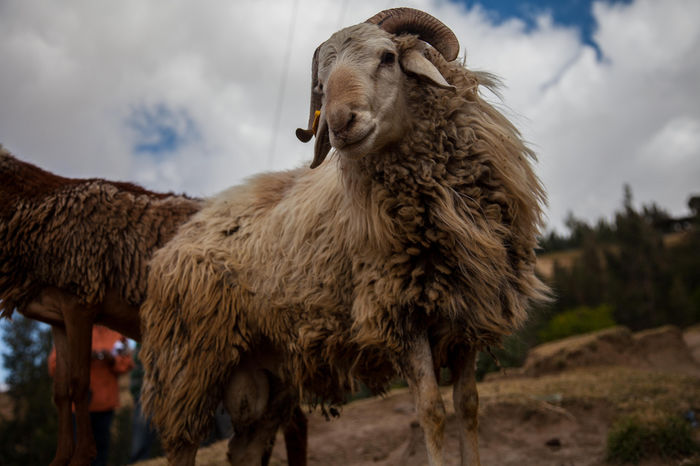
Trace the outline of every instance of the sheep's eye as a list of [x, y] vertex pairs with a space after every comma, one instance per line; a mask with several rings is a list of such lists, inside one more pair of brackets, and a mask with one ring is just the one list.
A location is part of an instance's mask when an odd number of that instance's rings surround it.
[[315, 93], [319, 94], [323, 94], [323, 83], [319, 81], [314, 90]]
[[380, 62], [381, 65], [391, 65], [395, 62], [396, 56], [393, 52], [384, 52], [381, 57]]

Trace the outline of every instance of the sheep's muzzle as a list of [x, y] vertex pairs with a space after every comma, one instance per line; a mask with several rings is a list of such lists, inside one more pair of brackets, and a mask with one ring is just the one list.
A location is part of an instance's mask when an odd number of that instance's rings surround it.
[[371, 111], [364, 85], [362, 81], [350, 67], [341, 66], [332, 71], [329, 77], [326, 88], [325, 117], [332, 146], [344, 156], [362, 156], [371, 148], [374, 139], [373, 134], [376, 128], [374, 116]]

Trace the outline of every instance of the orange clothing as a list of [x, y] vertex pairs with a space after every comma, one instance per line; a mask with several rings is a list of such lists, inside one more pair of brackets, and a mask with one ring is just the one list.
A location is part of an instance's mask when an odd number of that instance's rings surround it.
[[[135, 365], [128, 349], [125, 337], [118, 333], [105, 327], [94, 325], [92, 335], [92, 356], [90, 371], [90, 397], [89, 412], [115, 410], [119, 405], [119, 390], [117, 376], [131, 370]], [[49, 357], [49, 373], [53, 377], [55, 373], [56, 363], [56, 351], [54, 346]], [[112, 358], [98, 359], [100, 351], [111, 354], [113, 358], [113, 364], [109, 362]]]

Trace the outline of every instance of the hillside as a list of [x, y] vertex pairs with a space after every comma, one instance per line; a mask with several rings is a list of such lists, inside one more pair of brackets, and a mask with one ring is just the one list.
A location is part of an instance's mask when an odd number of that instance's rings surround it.
[[[562, 340], [535, 348], [523, 369], [494, 376], [479, 384], [480, 400], [480, 444], [483, 465], [572, 465], [581, 466], [605, 464], [605, 447], [608, 430], [617, 420], [630, 415], [651, 420], [670, 415], [682, 416], [691, 411], [700, 414], [700, 365], [691, 355], [700, 353], [700, 326], [682, 333], [673, 326], [635, 334], [624, 328], [617, 327], [588, 335]], [[384, 397], [357, 401], [344, 407], [340, 418], [328, 421], [316, 413], [310, 414], [309, 435], [309, 465], [424, 465], [426, 461], [421, 432], [415, 421], [411, 398], [406, 389], [393, 391]], [[448, 465], [459, 464], [455, 422], [449, 386], [442, 390], [448, 406], [447, 442]], [[198, 465], [225, 465], [226, 441], [199, 450]], [[271, 464], [286, 465], [282, 438], [278, 436]], [[678, 464], [683, 460], [655, 458], [639, 463], [648, 466]], [[165, 465], [163, 458], [139, 463], [143, 466]], [[700, 458], [686, 459], [685, 465], [700, 464]]]
[[[548, 279], [553, 276], [554, 268], [555, 264], [565, 269], [570, 269], [573, 265], [581, 256], [582, 252], [582, 248], [576, 248], [558, 251], [548, 252], [537, 255], [535, 269], [539, 275]], [[663, 245], [667, 248], [676, 246], [682, 243], [688, 239], [688, 231], [680, 231], [663, 235]], [[608, 247], [610, 251], [616, 252], [620, 247], [613, 245]]]

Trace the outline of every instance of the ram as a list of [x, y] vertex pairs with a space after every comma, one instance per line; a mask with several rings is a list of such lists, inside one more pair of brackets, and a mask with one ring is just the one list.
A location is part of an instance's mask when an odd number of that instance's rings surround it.
[[191, 465], [197, 445], [208, 429], [210, 412], [221, 397], [237, 415], [228, 457], [233, 463], [252, 464], [284, 418], [273, 406], [284, 398], [299, 397], [327, 408], [339, 404], [358, 379], [379, 393], [398, 375], [405, 377], [414, 395], [418, 418], [425, 434], [430, 464], [443, 465], [445, 412], [435, 371], [443, 365], [451, 369], [463, 464], [478, 464], [475, 359], [478, 351], [496, 345], [525, 320], [531, 301], [546, 299], [547, 290], [534, 274], [536, 240], [545, 194], [530, 165], [534, 157], [509, 121], [479, 95], [479, 86], [493, 83], [489, 75], [471, 72], [455, 60], [459, 49], [457, 38], [446, 26], [424, 12], [403, 8], [383, 11], [366, 22], [339, 31], [318, 47], [313, 57], [310, 129], [296, 131], [304, 142], [316, 137], [312, 169], [262, 174], [211, 199], [151, 261], [147, 298], [142, 309], [145, 332], [143, 351], [146, 374], [143, 393], [145, 407], [160, 430], [171, 462]]

